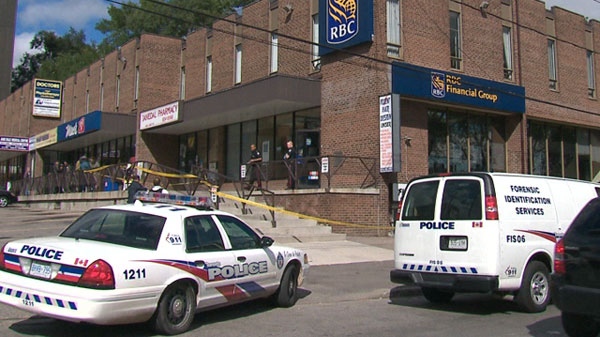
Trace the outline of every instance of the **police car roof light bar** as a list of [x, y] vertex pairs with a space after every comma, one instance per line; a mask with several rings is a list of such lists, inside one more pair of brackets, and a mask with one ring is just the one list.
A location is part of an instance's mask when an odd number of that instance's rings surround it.
[[141, 191], [135, 194], [135, 199], [143, 202], [171, 204], [185, 206], [195, 207], [195, 208], [208, 210], [213, 208], [213, 204], [211, 198], [207, 197], [202, 197], [186, 195], [168, 194], [153, 192]]

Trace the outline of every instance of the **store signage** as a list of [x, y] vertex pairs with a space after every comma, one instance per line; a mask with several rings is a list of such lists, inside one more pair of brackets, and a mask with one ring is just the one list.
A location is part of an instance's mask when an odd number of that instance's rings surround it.
[[400, 118], [399, 99], [398, 95], [385, 95], [379, 97], [380, 150], [380, 173], [399, 172], [400, 170]]
[[25, 152], [29, 151], [29, 138], [23, 137], [0, 136], [0, 150], [15, 151]]
[[61, 118], [61, 106], [62, 82], [49, 80], [35, 79], [34, 82], [34, 87], [33, 116], [56, 118]]
[[160, 126], [169, 124], [180, 121], [180, 102], [178, 101], [151, 110], [145, 111], [140, 113], [140, 130], [144, 130]]
[[32, 151], [57, 143], [57, 129], [55, 128], [36, 135], [30, 138], [29, 150]]
[[102, 113], [99, 111], [95, 111], [73, 120], [67, 123], [62, 124], [57, 128], [58, 136], [58, 142], [62, 141], [72, 139], [88, 133], [100, 130], [101, 126]]
[[396, 62], [393, 64], [392, 87], [393, 92], [404, 96], [465, 105], [488, 109], [498, 110], [516, 113], [525, 113], [525, 87], [499, 82], [433, 69]]
[[324, 55], [332, 52], [336, 49], [342, 49], [357, 45], [366, 42], [371, 42], [374, 33], [373, 22], [373, 0], [320, 0], [320, 4], [319, 13], [324, 13], [323, 15], [319, 14], [320, 20], [319, 24], [320, 28], [319, 35], [320, 44], [319, 51], [319, 55]]

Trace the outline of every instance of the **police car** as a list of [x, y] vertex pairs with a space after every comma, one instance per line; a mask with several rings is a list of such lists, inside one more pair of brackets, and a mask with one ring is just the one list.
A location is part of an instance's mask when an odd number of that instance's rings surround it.
[[144, 192], [139, 194], [135, 204], [100, 207], [89, 210], [56, 237], [30, 238], [9, 242], [0, 251], [0, 302], [40, 315], [68, 321], [106, 325], [135, 323], [149, 321], [158, 332], [170, 335], [182, 333], [188, 329], [197, 311], [228, 305], [258, 298], [271, 297], [276, 305], [288, 308], [296, 303], [300, 286], [309, 267], [307, 255], [301, 250], [273, 245], [272, 238], [259, 236], [244, 222], [231, 214], [211, 209], [210, 198]]

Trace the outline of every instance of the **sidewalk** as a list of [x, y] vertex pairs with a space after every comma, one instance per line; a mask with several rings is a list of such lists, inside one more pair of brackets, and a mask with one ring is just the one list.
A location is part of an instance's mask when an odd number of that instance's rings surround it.
[[342, 241], [318, 242], [296, 243], [284, 244], [288, 246], [301, 249], [308, 254], [310, 264], [314, 266], [321, 265], [343, 264], [365, 262], [393, 260], [394, 256], [393, 247], [393, 237], [348, 237], [348, 240]]

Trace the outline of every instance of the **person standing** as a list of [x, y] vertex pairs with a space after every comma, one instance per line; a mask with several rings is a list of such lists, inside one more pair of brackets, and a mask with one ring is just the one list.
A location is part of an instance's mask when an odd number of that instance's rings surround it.
[[135, 196], [137, 192], [147, 190], [147, 188], [143, 186], [140, 182], [140, 178], [138, 175], [134, 175], [133, 180], [127, 189], [128, 193], [128, 198], [127, 203], [131, 204], [135, 202]]
[[249, 187], [253, 185], [256, 180], [258, 190], [262, 189], [261, 182], [261, 175], [260, 164], [263, 160], [260, 151], [258, 151], [255, 144], [250, 144], [251, 155], [250, 159], [247, 163], [249, 166], [249, 170], [248, 174], [249, 178]]
[[167, 190], [161, 186], [161, 179], [157, 177], [153, 180], [153, 186], [150, 191], [152, 192], [159, 193], [167, 194], [169, 193], [168, 190]]
[[286, 189], [295, 189], [295, 164], [296, 153], [293, 142], [289, 140], [286, 145], [287, 145], [287, 149], [285, 153], [283, 158], [286, 165], [288, 169], [288, 178], [287, 185]]

